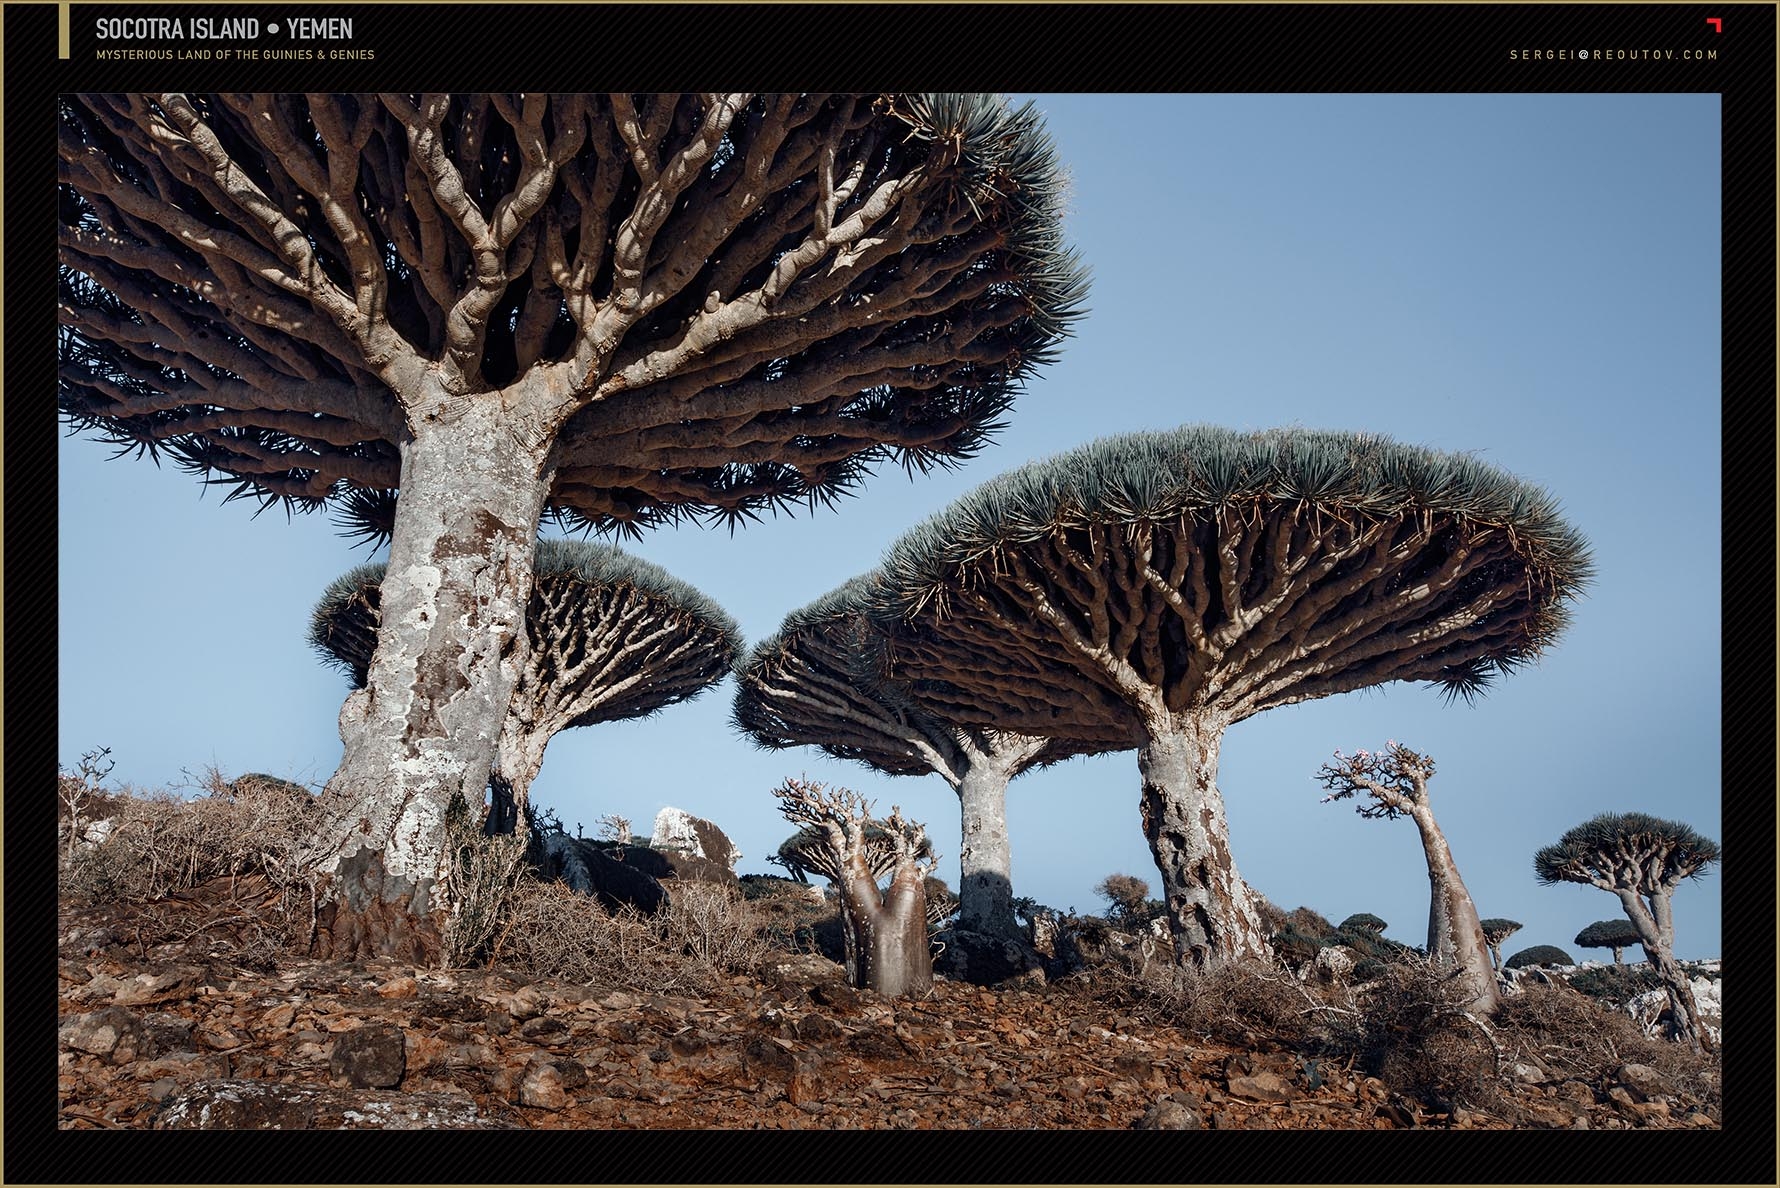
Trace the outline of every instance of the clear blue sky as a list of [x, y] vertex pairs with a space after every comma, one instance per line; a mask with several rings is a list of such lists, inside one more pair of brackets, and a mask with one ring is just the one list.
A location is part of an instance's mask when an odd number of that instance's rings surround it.
[[[1220, 777], [1241, 873], [1280, 906], [1310, 905], [1332, 919], [1369, 910], [1409, 944], [1424, 941], [1429, 885], [1412, 825], [1359, 819], [1346, 804], [1321, 804], [1313, 773], [1337, 749], [1378, 748], [1390, 737], [1437, 757], [1432, 802], [1481, 913], [1524, 922], [1509, 946], [1570, 943], [1582, 926], [1620, 911], [1604, 891], [1536, 885], [1530, 855], [1596, 812], [1636, 810], [1684, 820], [1720, 841], [1720, 670], [1719, 101], [1717, 95], [1255, 96], [1037, 96], [1074, 178], [1067, 230], [1094, 270], [1091, 311], [1056, 365], [1033, 380], [998, 443], [961, 471], [911, 482], [892, 467], [837, 511], [778, 518], [731, 536], [699, 529], [658, 532], [632, 548], [719, 600], [757, 641], [791, 611], [872, 565], [896, 534], [993, 474], [1101, 435], [1205, 420], [1243, 429], [1287, 425], [1376, 431], [1441, 449], [1466, 450], [1553, 491], [1594, 547], [1599, 577], [1558, 647], [1471, 707], [1447, 705], [1425, 687], [1398, 686], [1270, 711], [1228, 732]], [[229, 776], [258, 769], [321, 786], [341, 755], [335, 720], [347, 684], [303, 643], [309, 608], [327, 581], [365, 558], [319, 517], [252, 516], [186, 477], [65, 437], [60, 448], [60, 762], [99, 744], [113, 747], [117, 782], [160, 788], [213, 763]], [[958, 803], [938, 777], [890, 779], [810, 750], [760, 753], [728, 730], [729, 681], [651, 720], [571, 731], [555, 739], [532, 795], [573, 827], [618, 812], [646, 832], [658, 808], [672, 804], [719, 821], [743, 850], [742, 872], [774, 872], [763, 860], [789, 832], [768, 791], [789, 774], [845, 783], [927, 821], [955, 886]], [[1078, 760], [1016, 781], [1008, 795], [1016, 891], [1058, 907], [1099, 910], [1093, 884], [1117, 871], [1159, 882], [1138, 824], [1135, 756]], [[1721, 884], [1712, 876], [1675, 896], [1679, 955], [1718, 956]]]

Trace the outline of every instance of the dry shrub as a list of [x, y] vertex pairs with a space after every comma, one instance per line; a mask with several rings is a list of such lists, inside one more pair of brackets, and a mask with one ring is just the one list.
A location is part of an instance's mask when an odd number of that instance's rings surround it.
[[197, 782], [201, 795], [187, 799], [169, 791], [119, 796], [111, 806], [110, 831], [99, 844], [77, 848], [62, 864], [60, 892], [74, 902], [148, 902], [221, 878], [263, 877], [268, 884], [289, 896], [291, 905], [308, 898], [312, 841], [318, 821], [317, 799], [301, 786], [268, 776], [247, 775], [231, 783], [212, 767]]
[[608, 914], [595, 899], [580, 895], [561, 884], [526, 881], [516, 889], [506, 926], [491, 948], [493, 960], [531, 975], [643, 992], [708, 989], [729, 975], [754, 973], [771, 946], [756, 912], [736, 891], [715, 885], [688, 882], [671, 885], [669, 901], [651, 917], [629, 906]]
[[1470, 998], [1461, 979], [1426, 962], [1403, 959], [1388, 964], [1379, 978], [1359, 989], [1358, 1027], [1343, 1044], [1356, 1059], [1357, 1065], [1395, 1090], [1421, 1099], [1440, 1109], [1459, 1104], [1475, 1107], [1498, 1107], [1502, 1104], [1498, 1048], [1486, 1027], [1466, 1014]]
[[1351, 1006], [1343, 1004], [1346, 992], [1304, 985], [1275, 965], [1257, 961], [1231, 961], [1205, 971], [1175, 966], [1164, 952], [1163, 957], [1125, 974], [1125, 989], [1169, 1022], [1214, 1041], [1245, 1047], [1266, 1038], [1285, 1046], [1309, 1050], [1321, 1048], [1329, 1031]]
[[445, 825], [448, 861], [442, 891], [449, 914], [441, 933], [441, 964], [447, 968], [461, 968], [485, 961], [490, 948], [511, 913], [519, 885], [527, 874], [527, 838], [513, 834], [486, 836], [461, 793], [454, 794], [448, 806]]
[[1504, 999], [1495, 1014], [1497, 1036], [1507, 1058], [1539, 1064], [1556, 1080], [1579, 1080], [1601, 1091], [1609, 1087], [1622, 1064], [1633, 1063], [1654, 1067], [1679, 1091], [1699, 1100], [1705, 1109], [1716, 1116], [1721, 1092], [1719, 1078], [1720, 1062], [1718, 1056], [1693, 1054], [1684, 1044], [1650, 1038], [1626, 1014], [1565, 986], [1533, 984], [1517, 995]]

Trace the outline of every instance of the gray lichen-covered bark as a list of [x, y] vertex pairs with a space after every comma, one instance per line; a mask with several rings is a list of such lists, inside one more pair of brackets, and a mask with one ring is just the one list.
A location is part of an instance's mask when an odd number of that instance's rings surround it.
[[331, 95], [170, 93], [66, 96], [58, 101], [59, 409], [71, 427], [175, 462], [264, 505], [341, 508], [356, 531], [391, 538], [392, 587], [370, 687], [341, 714], [346, 757], [326, 790], [335, 878], [320, 950], [338, 957], [426, 949], [430, 884], [444, 867], [439, 820], [451, 795], [481, 793], [510, 691], [526, 661], [523, 622], [531, 544], [543, 512], [572, 527], [633, 527], [699, 515], [738, 521], [775, 506], [831, 501], [886, 457], [920, 468], [967, 458], [984, 444], [1030, 369], [1047, 361], [1078, 309], [1086, 278], [1060, 235], [1062, 173], [1036, 112], [984, 96], [551, 93]]
[[1137, 753], [1142, 785], [1140, 807], [1143, 829], [1159, 871], [1175, 950], [1181, 959], [1201, 968], [1234, 958], [1263, 958], [1270, 952], [1256, 895], [1239, 874], [1232, 854], [1224, 806], [1216, 784], [1223, 724], [1219, 720], [1156, 714]]
[[[1279, 431], [1249, 434], [1192, 425], [1175, 431], [1110, 438], [1000, 476], [902, 537], [885, 557], [875, 614], [887, 638], [888, 673], [931, 712], [959, 723], [1066, 740], [1095, 749], [1141, 748], [1149, 829], [1183, 833], [1156, 855], [1170, 898], [1178, 958], [1189, 963], [1252, 950], [1242, 902], [1211, 912], [1205, 900], [1229, 879], [1216, 868], [1195, 883], [1222, 826], [1192, 824], [1205, 811], [1221, 822], [1221, 802], [1212, 775], [1194, 769], [1191, 752], [1216, 755], [1207, 734], [1273, 707], [1401, 680], [1431, 681], [1454, 695], [1470, 696], [1552, 643], [1566, 622], [1567, 606], [1591, 573], [1585, 546], [1544, 493], [1468, 458], [1403, 446], [1372, 435]], [[1199, 909], [1207, 908], [1214, 933], [1206, 942]], [[1172, 740], [1184, 721], [1191, 745]]]
[[[540, 771], [547, 743], [562, 730], [644, 715], [693, 696], [727, 674], [740, 648], [740, 629], [716, 603], [655, 565], [610, 546], [592, 542], [539, 541], [524, 622], [528, 648], [497, 736], [491, 782], [501, 799], [502, 832], [525, 827], [531, 782]], [[371, 564], [348, 572], [328, 587], [311, 616], [310, 643], [329, 661], [346, 669], [356, 686], [365, 687], [377, 648], [389, 568]]]
[[[872, 821], [869, 804], [858, 793], [792, 779], [773, 791], [786, 818], [803, 827], [795, 842], [800, 865], [832, 880], [839, 899], [851, 984], [891, 997], [922, 993], [932, 987], [932, 952], [927, 933], [927, 908], [924, 881], [931, 868], [932, 852], [921, 825], [905, 820], [897, 808], [881, 822]], [[888, 875], [888, 884], [881, 889], [878, 881]]]

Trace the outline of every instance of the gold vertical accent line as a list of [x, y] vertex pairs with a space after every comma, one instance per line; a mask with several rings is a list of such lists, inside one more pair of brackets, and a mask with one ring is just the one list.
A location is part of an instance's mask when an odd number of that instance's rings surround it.
[[71, 55], [71, 16], [69, 0], [61, 0], [58, 4], [58, 58], [63, 59], [69, 59]]

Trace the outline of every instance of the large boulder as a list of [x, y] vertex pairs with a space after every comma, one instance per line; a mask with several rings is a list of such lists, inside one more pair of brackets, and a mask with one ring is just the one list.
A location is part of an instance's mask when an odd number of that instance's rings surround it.
[[657, 813], [650, 842], [651, 849], [686, 853], [719, 864], [729, 871], [732, 877], [741, 854], [723, 831], [714, 823], [677, 808], [665, 807]]
[[474, 1100], [466, 1094], [381, 1092], [363, 1089], [323, 1088], [261, 1080], [210, 1080], [194, 1083], [170, 1098], [153, 1120], [155, 1130], [288, 1130], [382, 1129], [451, 1130], [510, 1129], [512, 1124], [480, 1115]]
[[982, 985], [991, 985], [1027, 975], [1034, 970], [1044, 971], [1046, 961], [1035, 950], [1024, 944], [992, 935], [953, 928], [938, 933], [935, 938], [943, 946], [934, 963], [934, 971], [953, 980]]
[[668, 897], [659, 879], [634, 865], [620, 861], [595, 842], [552, 832], [541, 837], [544, 874], [568, 885], [579, 893], [596, 897], [610, 911], [625, 905], [633, 906], [646, 914], [654, 914]]
[[739, 886], [738, 877], [730, 868], [712, 860], [691, 853], [634, 845], [601, 842], [604, 854], [662, 882], [677, 880], [711, 883], [733, 888]]

